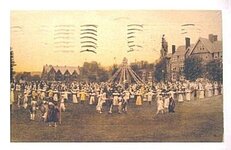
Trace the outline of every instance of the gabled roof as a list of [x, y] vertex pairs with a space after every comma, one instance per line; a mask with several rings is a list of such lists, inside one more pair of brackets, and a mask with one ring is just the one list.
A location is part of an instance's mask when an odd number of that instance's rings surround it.
[[51, 70], [52, 66], [50, 65], [44, 65], [43, 70], [43, 72], [47, 73]]
[[186, 52], [185, 47], [184, 45], [180, 45], [182, 46], [178, 46], [177, 49], [173, 55], [172, 53], [172, 57], [177, 56], [184, 56]]
[[222, 50], [222, 42], [220, 41], [216, 41], [212, 43], [209, 39], [204, 38], [200, 37], [192, 49], [189, 55], [191, 55], [193, 51], [194, 51], [196, 46], [197, 46], [200, 41], [201, 41], [207, 50], [211, 53], [217, 52], [221, 52]]
[[212, 42], [208, 39], [204, 38], [200, 38], [200, 40], [204, 45], [210, 53], [213, 53], [214, 49]]
[[185, 55], [186, 50], [184, 49], [186, 49], [185, 45], [180, 45], [182, 46], [177, 47], [177, 49], [175, 53], [172, 55], [178, 55], [182, 56]]
[[57, 72], [60, 71], [63, 75], [67, 70], [70, 74], [74, 74], [73, 73], [75, 70], [78, 75], [80, 72], [79, 67], [65, 66], [59, 66], [45, 65], [44, 68], [45, 72], [48, 72], [52, 69], [50, 68], [55, 68], [53, 69]]
[[186, 50], [186, 57], [190, 55], [189, 54], [193, 51], [192, 50], [195, 45], [196, 44], [191, 44]]

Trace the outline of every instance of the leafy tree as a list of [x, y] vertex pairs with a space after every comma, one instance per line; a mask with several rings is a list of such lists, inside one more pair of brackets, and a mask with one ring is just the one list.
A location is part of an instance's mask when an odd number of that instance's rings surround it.
[[89, 74], [88, 76], [88, 80], [91, 82], [94, 82], [98, 79], [97, 78], [95, 74]]
[[32, 79], [31, 73], [29, 72], [24, 72], [20, 73], [17, 73], [15, 77], [16, 81], [23, 80], [27, 81], [31, 81]]
[[16, 66], [16, 64], [14, 60], [14, 53], [12, 47], [10, 47], [10, 79], [11, 83], [13, 80], [14, 74], [15, 76], [14, 66]]
[[187, 80], [196, 80], [198, 78], [202, 77], [204, 73], [204, 69], [202, 61], [202, 59], [198, 57], [194, 56], [189, 56], [191, 57], [186, 58], [184, 64], [184, 68], [183, 72]]
[[100, 66], [100, 64], [95, 61], [91, 61], [93, 62], [84, 62], [83, 67], [81, 69], [81, 78], [82, 80], [95, 81], [93, 82], [98, 81], [107, 81], [108, 79], [108, 75], [106, 70]]
[[154, 74], [155, 78], [158, 82], [160, 81], [164, 81], [166, 76], [166, 63], [165, 59], [161, 59], [155, 66], [155, 70]]
[[109, 75], [108, 75], [107, 71], [102, 68], [101, 67], [98, 71], [98, 79], [100, 82], [104, 82], [108, 80], [109, 79]]
[[223, 71], [222, 64], [221, 60], [214, 60], [210, 61], [206, 66], [207, 76], [210, 80], [218, 81], [222, 82], [223, 78]]
[[134, 72], [138, 73], [141, 68], [139, 67], [137, 63], [133, 63], [132, 65], [131, 63], [131, 67]]
[[32, 77], [31, 75], [31, 80], [34, 81], [40, 81], [41, 79], [39, 75], [33, 75]]

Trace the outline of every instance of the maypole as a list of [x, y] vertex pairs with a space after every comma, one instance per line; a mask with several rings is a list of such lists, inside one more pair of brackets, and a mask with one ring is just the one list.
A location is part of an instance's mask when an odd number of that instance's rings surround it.
[[109, 82], [115, 82], [121, 84], [125, 84], [126, 82], [128, 83], [132, 83], [132, 79], [133, 79], [135, 83], [139, 84], [143, 84], [144, 83], [141, 79], [132, 69], [128, 64], [128, 62], [127, 58], [124, 58], [122, 63], [119, 68], [114, 74], [108, 81]]

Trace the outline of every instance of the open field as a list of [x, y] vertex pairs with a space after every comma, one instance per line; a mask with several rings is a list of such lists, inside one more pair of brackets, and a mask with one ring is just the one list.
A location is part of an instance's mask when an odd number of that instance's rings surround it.
[[176, 103], [176, 112], [174, 113], [160, 114], [153, 119], [152, 117], [156, 111], [156, 105], [154, 101], [151, 106], [145, 101], [143, 106], [135, 106], [134, 103], [130, 103], [128, 107], [128, 114], [122, 114], [114, 113], [109, 115], [106, 111], [99, 115], [95, 110], [95, 106], [76, 104], [67, 104], [67, 111], [62, 113], [62, 124], [57, 127], [50, 127], [45, 123], [39, 120], [37, 117], [35, 121], [29, 121], [29, 113], [27, 110], [19, 109], [14, 105], [11, 114], [11, 142], [56, 142], [60, 141], [65, 142], [84, 142], [88, 141], [93, 142], [102, 142], [106, 141], [115, 142], [134, 142], [138, 141], [147, 142], [192, 142], [198, 142], [202, 141], [213, 142], [219, 142], [223, 141], [223, 96], [216, 96], [208, 99], [189, 101], [191, 102]]

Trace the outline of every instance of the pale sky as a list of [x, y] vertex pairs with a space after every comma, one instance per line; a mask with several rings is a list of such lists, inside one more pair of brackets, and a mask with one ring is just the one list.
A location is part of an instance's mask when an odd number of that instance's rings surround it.
[[[133, 11], [11, 11], [11, 46], [14, 51], [14, 58], [17, 65], [15, 68], [16, 71], [42, 71], [42, 67], [46, 64], [57, 65], [82, 66], [84, 61], [97, 61], [103, 66], [108, 66], [115, 63], [120, 64], [122, 61], [123, 57], [127, 57], [130, 62], [145, 60], [151, 63], [155, 61], [159, 56], [159, 52], [161, 48], [161, 38], [164, 33], [169, 47], [169, 52], [171, 52], [171, 45], [176, 45], [177, 46], [184, 45], [186, 36], [191, 38], [191, 43], [195, 43], [199, 37], [203, 37], [207, 38], [210, 33], [218, 35], [218, 40], [222, 40], [222, 19], [221, 11], [150, 11], [152, 10], [146, 11], [137, 10]], [[81, 28], [80, 26], [85, 24], [93, 24], [97, 25], [97, 54], [86, 52], [80, 53], [81, 47], [80, 32]], [[129, 50], [127, 36], [127, 24], [142, 24], [144, 30], [136, 33], [135, 42], [143, 47], [139, 51], [127, 52]], [[68, 39], [59, 41], [56, 39], [58, 26], [64, 26], [62, 25], [68, 26], [71, 33], [68, 35]], [[67, 42], [70, 44], [68, 48], [57, 45], [57, 42]], [[184, 24], [194, 24], [194, 26], [181, 26]]]

